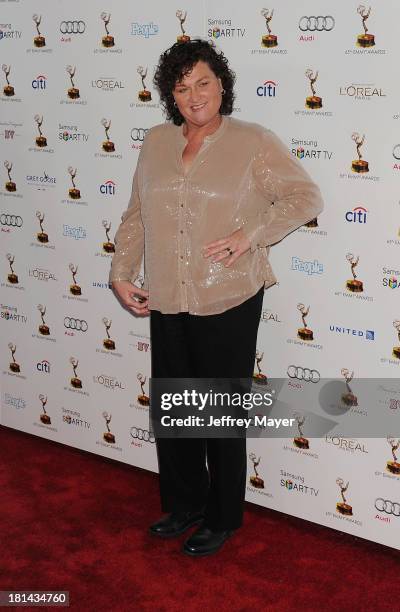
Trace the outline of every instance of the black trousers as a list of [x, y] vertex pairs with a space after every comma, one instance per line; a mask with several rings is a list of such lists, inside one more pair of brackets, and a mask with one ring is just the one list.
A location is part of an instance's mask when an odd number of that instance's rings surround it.
[[[239, 305], [217, 315], [192, 315], [186, 312], [168, 315], [152, 309], [150, 315], [152, 377], [177, 378], [203, 377], [250, 378], [254, 371], [257, 336], [263, 300], [264, 290], [263, 285], [256, 294]], [[162, 512], [196, 510], [205, 507], [205, 525], [214, 530], [235, 529], [242, 525], [245, 492], [247, 459], [245, 438], [174, 439], [156, 438], [159, 469], [159, 480]]]

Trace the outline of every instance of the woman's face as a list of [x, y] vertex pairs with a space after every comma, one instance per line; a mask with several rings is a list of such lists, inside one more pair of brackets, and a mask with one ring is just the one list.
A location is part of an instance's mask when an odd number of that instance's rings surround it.
[[182, 81], [178, 82], [172, 92], [177, 106], [185, 120], [199, 126], [205, 125], [211, 121], [219, 111], [222, 100], [222, 84], [221, 79], [217, 77], [206, 62], [198, 61], [193, 67], [190, 73], [183, 77]]

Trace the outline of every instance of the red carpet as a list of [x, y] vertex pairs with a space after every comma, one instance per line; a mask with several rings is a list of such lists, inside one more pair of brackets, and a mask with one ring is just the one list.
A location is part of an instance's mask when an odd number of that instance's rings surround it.
[[0, 471], [1, 497], [0, 529], [1, 533], [0, 590], [70, 590], [71, 610], [126, 611], [225, 611], [265, 611], [282, 612], [300, 610], [329, 612], [347, 609], [362, 611], [400, 610], [399, 570], [400, 552], [273, 511], [247, 504], [244, 526], [217, 555], [195, 560], [182, 554], [180, 548], [185, 536], [173, 541], [159, 540], [147, 534], [147, 525], [159, 516], [157, 475], [8, 428], [0, 427], [0, 444], [2, 459]]

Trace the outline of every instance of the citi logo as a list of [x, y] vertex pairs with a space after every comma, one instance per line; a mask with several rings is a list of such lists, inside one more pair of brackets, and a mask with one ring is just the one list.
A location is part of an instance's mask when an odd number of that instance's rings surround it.
[[345, 218], [347, 222], [357, 223], [361, 224], [365, 224], [367, 221], [367, 216], [368, 210], [365, 208], [361, 206], [357, 206], [351, 211], [347, 211], [345, 215]]
[[349, 328], [341, 327], [343, 326], [330, 325], [328, 329], [332, 332], [337, 333], [344, 335], [360, 337], [365, 339], [375, 341], [375, 330], [360, 330]]
[[42, 90], [46, 89], [47, 79], [44, 75], [39, 75], [35, 78], [37, 79], [32, 80], [32, 88], [35, 90]]
[[111, 180], [107, 180], [107, 181], [100, 185], [100, 193], [104, 195], [115, 195], [116, 189], [116, 184], [115, 182]]
[[294, 256], [292, 259], [292, 263], [291, 268], [292, 270], [304, 272], [309, 275], [318, 274], [322, 274], [324, 270], [323, 265], [316, 260], [312, 261], [303, 261], [298, 257]]
[[262, 97], [275, 98], [276, 96], [277, 83], [271, 80], [267, 80], [263, 85], [257, 87], [257, 88], [256, 92], [259, 97]]
[[44, 373], [50, 373], [50, 362], [47, 360], [42, 360], [42, 361], [37, 363], [36, 366], [37, 371]]

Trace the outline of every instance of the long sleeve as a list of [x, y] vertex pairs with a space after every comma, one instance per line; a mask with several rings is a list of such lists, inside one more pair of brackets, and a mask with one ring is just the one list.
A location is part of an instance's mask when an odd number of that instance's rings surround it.
[[253, 164], [253, 179], [258, 190], [265, 196], [266, 202], [265, 210], [246, 218], [243, 229], [249, 239], [251, 246], [250, 251], [254, 252], [257, 248], [268, 246], [280, 241], [288, 234], [317, 216], [323, 208], [323, 202], [319, 188], [311, 179], [298, 160], [293, 156], [282, 142], [272, 131], [264, 129], [262, 133], [261, 145], [256, 154]]
[[141, 156], [140, 154], [133, 178], [131, 195], [128, 206], [121, 218], [121, 223], [115, 235], [115, 251], [112, 262], [109, 278], [110, 282], [122, 280], [134, 281], [138, 275], [144, 251], [144, 228], [141, 216], [141, 211], [139, 191], [139, 182], [140, 162]]

